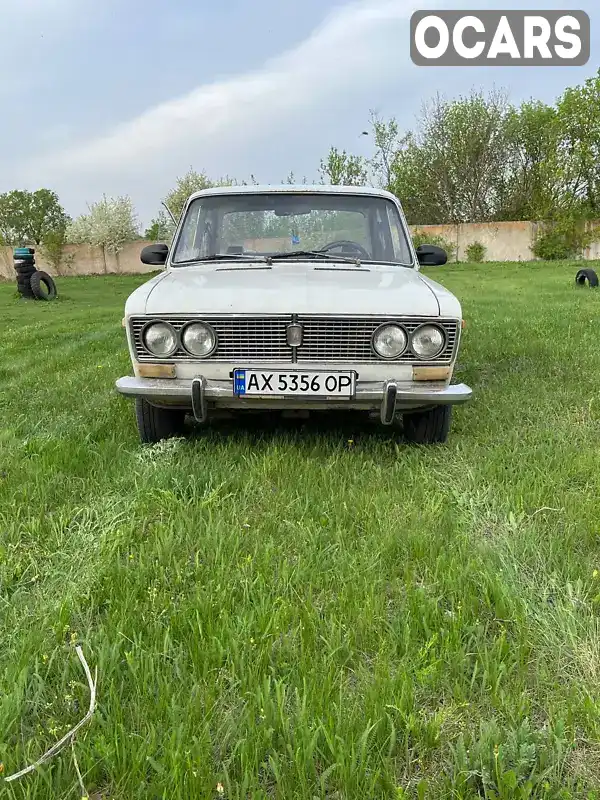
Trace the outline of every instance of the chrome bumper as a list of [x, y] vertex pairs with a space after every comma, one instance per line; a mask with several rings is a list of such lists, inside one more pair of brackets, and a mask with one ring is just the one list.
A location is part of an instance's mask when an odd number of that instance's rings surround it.
[[348, 399], [330, 398], [304, 398], [295, 396], [283, 397], [240, 398], [233, 393], [232, 381], [211, 381], [200, 376], [191, 380], [122, 377], [116, 383], [116, 390], [124, 396], [142, 397], [155, 405], [185, 408], [191, 410], [199, 421], [206, 419], [210, 408], [237, 409], [304, 409], [315, 410], [340, 409], [379, 410], [383, 424], [391, 424], [396, 413], [403, 411], [442, 405], [458, 404], [468, 401], [472, 395], [472, 390], [464, 384], [450, 385], [440, 382], [427, 383], [391, 381], [357, 382], [354, 396]]

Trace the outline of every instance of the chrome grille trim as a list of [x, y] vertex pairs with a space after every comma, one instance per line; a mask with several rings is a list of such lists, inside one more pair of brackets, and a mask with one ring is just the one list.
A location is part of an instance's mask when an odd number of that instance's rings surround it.
[[[310, 363], [403, 363], [444, 365], [452, 363], [457, 351], [460, 335], [460, 324], [458, 320], [420, 317], [306, 315], [208, 315], [160, 315], [131, 317], [129, 323], [136, 359], [140, 362], [217, 362], [246, 365], [274, 362], [303, 364]], [[180, 346], [172, 357], [161, 359], [151, 355], [142, 344], [141, 333], [145, 324], [154, 319], [170, 323], [178, 333], [187, 322], [205, 321], [211, 324], [217, 333], [218, 343], [215, 352], [205, 359], [198, 359], [190, 355]], [[409, 350], [398, 359], [384, 361], [373, 352], [371, 342], [373, 333], [379, 326], [391, 322], [399, 322], [410, 334], [422, 324], [437, 324], [446, 332], [446, 346], [440, 355], [430, 361], [422, 361]], [[303, 328], [302, 344], [297, 348], [291, 348], [287, 343], [287, 327], [294, 322], [301, 324]]]

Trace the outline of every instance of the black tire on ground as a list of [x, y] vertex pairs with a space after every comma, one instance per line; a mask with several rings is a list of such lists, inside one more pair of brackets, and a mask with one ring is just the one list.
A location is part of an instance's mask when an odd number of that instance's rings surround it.
[[57, 291], [55, 283], [50, 275], [42, 271], [35, 271], [31, 277], [30, 281], [32, 290], [36, 298], [42, 300], [51, 300], [57, 298]]
[[29, 283], [22, 282], [18, 282], [17, 285], [19, 292], [28, 294], [32, 296], [34, 296], [33, 292]]
[[163, 440], [184, 434], [185, 412], [178, 409], [168, 409], [155, 407], [142, 398], [135, 398], [135, 413], [139, 433], [142, 443], [155, 443]]
[[429, 410], [404, 415], [403, 420], [404, 435], [407, 440], [416, 444], [428, 444], [443, 443], [447, 440], [450, 428], [452, 405], [442, 405]]
[[577, 272], [575, 280], [578, 285], [583, 286], [588, 283], [590, 288], [598, 287], [599, 283], [599, 279], [597, 274], [594, 270], [587, 268], [583, 268]]

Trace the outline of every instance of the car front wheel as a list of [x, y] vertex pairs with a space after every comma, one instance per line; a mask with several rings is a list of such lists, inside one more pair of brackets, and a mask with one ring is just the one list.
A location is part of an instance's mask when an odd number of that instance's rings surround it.
[[182, 435], [184, 431], [185, 412], [181, 410], [160, 408], [152, 405], [142, 398], [137, 397], [135, 403], [135, 410], [138, 429], [142, 443], [155, 443], [162, 440]]
[[428, 444], [443, 443], [447, 440], [450, 428], [452, 405], [441, 405], [427, 411], [418, 412], [404, 415], [403, 420], [404, 435], [407, 440], [416, 444]]

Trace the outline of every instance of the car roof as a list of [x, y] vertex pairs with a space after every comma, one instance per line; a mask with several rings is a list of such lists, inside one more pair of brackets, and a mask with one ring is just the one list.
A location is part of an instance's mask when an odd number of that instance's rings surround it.
[[215, 195], [242, 194], [269, 194], [280, 193], [333, 194], [362, 195], [384, 197], [397, 201], [397, 199], [392, 193], [375, 187], [319, 184], [315, 185], [299, 184], [279, 184], [275, 185], [252, 185], [230, 186], [216, 186], [193, 193], [190, 197], [190, 201], [199, 197]]

